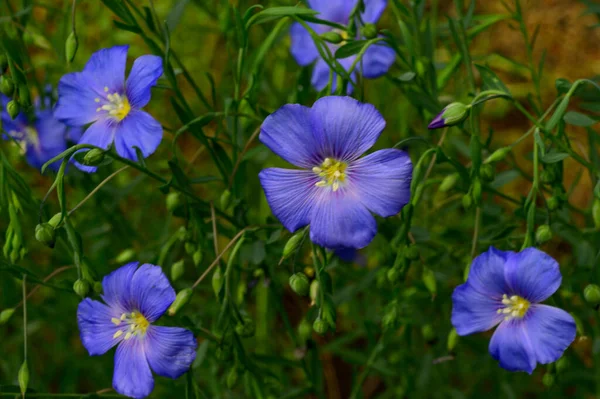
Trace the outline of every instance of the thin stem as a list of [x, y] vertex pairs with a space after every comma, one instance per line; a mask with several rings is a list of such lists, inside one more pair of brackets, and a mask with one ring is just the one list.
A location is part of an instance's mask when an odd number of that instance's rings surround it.
[[[422, 181], [426, 181], [430, 174], [435, 164], [437, 157], [437, 152], [435, 152], [428, 166], [428, 168], [425, 175]], [[438, 140], [437, 147], [441, 147], [444, 142], [448, 130], [447, 126], [443, 131], [439, 141]]]
[[[65, 266], [55, 270], [45, 278], [44, 278], [43, 282], [45, 283], [57, 275], [67, 270], [72, 269], [75, 267], [73, 266]], [[41, 288], [42, 284], [38, 284], [27, 294], [26, 299], [28, 299], [34, 294]], [[14, 308], [16, 309], [24, 304], [24, 303], [22, 299]]]
[[230, 190], [232, 186], [234, 181], [235, 176], [244, 156], [248, 150], [250, 145], [256, 138], [260, 132], [262, 126], [258, 126], [255, 130], [252, 135], [246, 143], [244, 148], [242, 152], [236, 162], [233, 168], [228, 187]]
[[24, 351], [24, 362], [27, 362], [27, 301], [26, 282], [27, 274], [26, 276], [24, 273], [22, 282], [23, 308], [23, 331]]
[[130, 167], [127, 165], [123, 167], [114, 172], [105, 179], [96, 187], [80, 202], [73, 208], [68, 212], [68, 216], [69, 216], [73, 213], [87, 201], [102, 187], [106, 184], [113, 178], [121, 172], [125, 170]]
[[77, 36], [76, 29], [76, 4], [77, 0], [73, 0], [72, 2], [71, 19], [72, 27], [72, 31], [75, 36]]
[[476, 252], [477, 246], [478, 237], [479, 233], [481, 216], [481, 207], [477, 207], [476, 209], [475, 220], [473, 237], [472, 241], [471, 254], [471, 258], [474, 258]]

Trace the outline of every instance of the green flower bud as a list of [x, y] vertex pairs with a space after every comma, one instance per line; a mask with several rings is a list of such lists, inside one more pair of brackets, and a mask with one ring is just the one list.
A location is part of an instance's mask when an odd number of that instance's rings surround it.
[[25, 108], [30, 106], [31, 104], [30, 95], [28, 87], [25, 85], [19, 85], [18, 89], [19, 95], [19, 104]]
[[493, 181], [495, 177], [495, 173], [494, 168], [492, 165], [488, 164], [483, 164], [480, 168], [480, 177], [486, 182], [491, 182]]
[[4, 324], [11, 318], [15, 311], [15, 309], [13, 308], [8, 308], [10, 309], [6, 309], [1, 312], [0, 313], [0, 325]]
[[310, 297], [313, 304], [319, 302], [319, 291], [320, 285], [318, 281], [317, 280], [313, 280], [310, 285], [309, 294]]
[[549, 387], [553, 386], [555, 381], [555, 377], [553, 374], [549, 373], [545, 373], [542, 379], [543, 384], [547, 387]]
[[333, 31], [329, 31], [320, 35], [321, 38], [326, 41], [330, 43], [337, 44], [341, 43], [344, 39], [343, 38], [339, 33]]
[[594, 222], [596, 228], [600, 228], [600, 199], [595, 198], [593, 203], [592, 210], [592, 214]]
[[219, 298], [219, 294], [223, 284], [222, 274], [220, 268], [217, 267], [217, 268], [213, 274], [211, 281], [213, 290], [215, 294], [216, 297]]
[[289, 284], [293, 291], [299, 295], [306, 296], [309, 292], [310, 285], [308, 277], [303, 273], [296, 273], [289, 278]]
[[304, 341], [308, 340], [312, 335], [312, 327], [310, 323], [307, 320], [303, 319], [299, 325], [298, 328], [298, 333], [301, 340]]
[[196, 244], [188, 241], [184, 245], [185, 250], [186, 254], [191, 255], [197, 250]]
[[83, 158], [82, 162], [84, 165], [91, 166], [97, 166], [101, 164], [105, 157], [105, 152], [102, 150], [95, 148], [86, 152]]
[[23, 396], [24, 397], [25, 397], [25, 393], [27, 390], [28, 385], [29, 381], [29, 371], [27, 363], [27, 361], [25, 360], [19, 370], [18, 375], [18, 379], [20, 390]]
[[184, 274], [185, 270], [184, 260], [180, 260], [180, 261], [174, 263], [171, 268], [171, 279], [172, 281], [176, 281]]
[[293, 235], [286, 243], [283, 250], [282, 259], [286, 259], [288, 257], [298, 249], [302, 242], [304, 237], [305, 231], [303, 230]]
[[431, 294], [434, 295], [437, 293], [437, 285], [434, 272], [429, 268], [428, 267], [424, 267], [423, 269], [422, 278], [423, 283]]
[[419, 251], [416, 245], [408, 245], [404, 250], [404, 256], [409, 260], [414, 261], [418, 259], [419, 259]]
[[313, 330], [317, 333], [321, 335], [325, 334], [328, 330], [329, 328], [329, 324], [328, 322], [323, 320], [319, 317], [317, 317], [313, 324]]
[[222, 210], [226, 210], [229, 206], [231, 203], [231, 192], [228, 190], [224, 190], [220, 198], [220, 205]]
[[504, 159], [512, 149], [512, 147], [511, 146], [507, 146], [499, 149], [492, 153], [484, 162], [484, 164], [492, 163], [494, 162], [498, 162]]
[[445, 177], [439, 187], [439, 191], [442, 192], [446, 192], [452, 189], [455, 185], [459, 178], [459, 174], [458, 173], [454, 173]]
[[252, 337], [255, 333], [255, 323], [249, 318], [244, 318], [243, 322], [240, 322], [236, 325], [235, 330], [238, 335], [242, 337], [247, 338]]
[[541, 244], [542, 243], [549, 241], [552, 237], [552, 232], [550, 226], [546, 225], [540, 225], [536, 231], [536, 241]]
[[228, 389], [233, 389], [237, 383], [239, 374], [238, 373], [235, 367], [233, 367], [228, 373], [226, 382]]
[[122, 264], [126, 263], [130, 261], [134, 258], [136, 254], [134, 250], [130, 248], [128, 248], [119, 253], [115, 259], [116, 263]]
[[363, 36], [367, 39], [373, 39], [377, 37], [378, 33], [377, 27], [374, 24], [368, 23], [361, 28], [361, 32]]
[[173, 212], [182, 204], [181, 195], [181, 194], [176, 192], [172, 192], [167, 195], [166, 200], [166, 207], [169, 212]]
[[14, 84], [12, 80], [12, 79], [5, 75], [1, 75], [3, 76], [0, 76], [0, 92], [6, 96], [11, 96], [14, 90]]
[[398, 311], [395, 300], [389, 305], [387, 310], [382, 319], [382, 325], [385, 330], [395, 329], [397, 326], [398, 315]]
[[36, 240], [52, 249], [55, 244], [56, 234], [54, 228], [48, 223], [37, 224], [35, 231], [35, 236]]
[[453, 351], [456, 346], [458, 342], [459, 338], [457, 331], [453, 328], [450, 332], [447, 339], [447, 348], [449, 352], [453, 352]]
[[65, 55], [67, 63], [71, 63], [74, 59], [78, 48], [78, 40], [76, 35], [74, 31], [72, 31], [68, 37], [65, 43]]
[[88, 294], [90, 289], [90, 284], [85, 280], [79, 279], [77, 280], [76, 280], [73, 286], [73, 289], [76, 294], [82, 297], [84, 297]]
[[168, 310], [168, 315], [173, 316], [184, 306], [188, 303], [194, 291], [190, 288], [186, 288], [178, 292], [176, 297], [174, 301]]
[[56, 229], [62, 217], [62, 213], [58, 213], [54, 215], [47, 223], [55, 229]]
[[93, 285], [93, 289], [96, 294], [101, 294], [103, 291], [103, 287], [101, 282], [99, 281], [95, 281]]
[[16, 101], [12, 100], [10, 101], [9, 101], [6, 107], [7, 112], [13, 121], [16, 117], [17, 117], [20, 111], [20, 107], [18, 103]]
[[476, 178], [473, 182], [472, 189], [472, 197], [475, 204], [479, 204], [481, 203], [482, 193], [482, 187], [481, 182], [480, 180]]
[[598, 285], [594, 284], [590, 284], [585, 287], [584, 292], [584, 297], [587, 302], [592, 305], [600, 305], [600, 288]]
[[430, 324], [425, 324], [427, 325], [422, 326], [421, 331], [422, 335], [426, 342], [430, 343], [436, 340], [436, 333], [434, 329]]
[[473, 204], [473, 200], [470, 194], [465, 194], [462, 199], [462, 204], [464, 209], [467, 210], [471, 209], [471, 208]]
[[429, 129], [435, 129], [444, 127], [453, 126], [458, 124], [465, 120], [469, 116], [470, 110], [470, 106], [464, 104], [459, 102], [455, 102], [446, 106], [432, 121], [428, 126]]
[[551, 169], [547, 169], [541, 172], [541, 179], [543, 183], [548, 184], [550, 184], [554, 182], [556, 178], [556, 176], [555, 172]]
[[203, 254], [201, 250], [199, 249], [194, 253], [193, 258], [194, 265], [197, 266], [195, 267], [199, 266], [203, 258]]
[[399, 280], [400, 276], [400, 269], [396, 267], [391, 267], [387, 272], [387, 278], [390, 283], [394, 284]]
[[560, 205], [560, 200], [555, 196], [551, 196], [547, 201], [547, 206], [550, 211], [553, 211], [559, 209]]

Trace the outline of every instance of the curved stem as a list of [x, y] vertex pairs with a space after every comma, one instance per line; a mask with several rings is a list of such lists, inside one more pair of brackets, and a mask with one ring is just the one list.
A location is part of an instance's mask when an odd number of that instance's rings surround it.
[[100, 188], [106, 184], [113, 178], [121, 172], [125, 170], [130, 167], [127, 165], [123, 167], [114, 172], [105, 179], [99, 184], [81, 201], [74, 207], [69, 211], [67, 215], [69, 216], [73, 213], [86, 202], [97, 192], [98, 192]]

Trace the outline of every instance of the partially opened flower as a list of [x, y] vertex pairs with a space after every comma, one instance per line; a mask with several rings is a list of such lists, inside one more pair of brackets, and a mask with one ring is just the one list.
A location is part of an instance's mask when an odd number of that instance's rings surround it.
[[[292, 42], [291, 49], [292, 54], [300, 66], [307, 66], [316, 61], [313, 72], [311, 82], [315, 89], [322, 90], [327, 86], [330, 76], [330, 69], [326, 62], [322, 59], [308, 31], [299, 23], [295, 23], [291, 28], [290, 33]], [[377, 43], [369, 47], [351, 76], [354, 80], [357, 70], [362, 70], [362, 75], [366, 78], [376, 78], [384, 75], [395, 61], [395, 52], [387, 45]], [[315, 17], [343, 25], [348, 25], [350, 21], [350, 15], [358, 0], [308, 0], [309, 6], [320, 13]], [[374, 24], [378, 21], [387, 5], [387, 0], [364, 0], [365, 10], [361, 15], [362, 22]], [[347, 32], [340, 32], [331, 26], [309, 23], [310, 27], [319, 35], [333, 30], [339, 33], [343, 38], [347, 39]], [[357, 56], [352, 56], [338, 60], [345, 70], [349, 71]], [[333, 55], [344, 42], [337, 44], [327, 43]], [[348, 89], [349, 94], [352, 90], [351, 84]], [[360, 21], [356, 22], [360, 27]], [[333, 90], [335, 90], [335, 78]]]
[[[14, 140], [20, 147], [27, 161], [32, 167], [40, 169], [43, 164], [67, 149], [67, 141], [78, 140], [81, 133], [79, 128], [70, 128], [54, 118], [49, 101], [44, 101], [44, 106], [40, 100], [35, 101], [32, 120], [23, 112], [19, 113], [14, 120], [7, 114], [6, 107], [10, 99], [0, 94], [0, 100], [3, 110], [1, 114], [1, 126], [5, 133], [2, 137], [8, 140]], [[56, 162], [49, 166], [56, 171], [60, 162]]]
[[162, 316], [176, 298], [175, 292], [159, 266], [144, 264], [140, 268], [135, 261], [120, 268], [105, 277], [102, 283], [104, 294], [102, 298], [106, 304], [86, 298], [79, 305], [77, 315], [81, 339], [84, 346], [92, 356], [104, 354], [114, 346], [118, 345], [115, 356], [113, 386], [118, 393], [135, 398], [144, 398], [152, 392], [154, 385], [151, 369], [158, 375], [175, 379], [179, 377], [188, 370], [195, 358], [197, 343], [192, 332], [182, 328], [151, 325]]
[[362, 154], [374, 145], [385, 126], [385, 120], [373, 105], [358, 102], [350, 97], [329, 96], [320, 99], [310, 108], [295, 104], [287, 104], [265, 119], [259, 138], [267, 147], [287, 161], [303, 169], [299, 170], [268, 168], [260, 172], [259, 177], [266, 194], [267, 200], [274, 214], [288, 230], [293, 232], [310, 223], [310, 237], [312, 241], [324, 247], [332, 249], [366, 247], [375, 235], [377, 228], [372, 212], [383, 217], [396, 215], [409, 200], [412, 163], [407, 153], [396, 149], [379, 150], [360, 159]]
[[[125, 74], [128, 46], [117, 46], [98, 51], [92, 55], [82, 72], [70, 73], [61, 78], [58, 88], [59, 97], [55, 110], [55, 117], [71, 126], [82, 126], [90, 124], [78, 144], [89, 144], [106, 149], [113, 143], [118, 154], [126, 159], [137, 160], [136, 147], [140, 150], [143, 156], [147, 157], [155, 151], [162, 139], [162, 125], [147, 113], [141, 110], [151, 99], [151, 89], [163, 73], [162, 60], [159, 56], [145, 55], [136, 59], [126, 81]], [[81, 169], [87, 171], [95, 171], [95, 168], [75, 164]]]
[[531, 374], [537, 363], [545, 364], [557, 361], [576, 337], [576, 326], [573, 317], [563, 310], [539, 303], [549, 298], [559, 287], [562, 279], [558, 263], [546, 253], [534, 248], [529, 248], [517, 253], [509, 251], [500, 251], [490, 246], [490, 249], [473, 260], [467, 281], [455, 289], [453, 297], [452, 323], [460, 336], [488, 330], [499, 324], [490, 342], [489, 351], [493, 358], [499, 361], [500, 366], [510, 371], [524, 371]]

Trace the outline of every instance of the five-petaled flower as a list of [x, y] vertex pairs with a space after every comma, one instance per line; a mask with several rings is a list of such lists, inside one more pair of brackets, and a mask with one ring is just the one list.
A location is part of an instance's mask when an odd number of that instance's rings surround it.
[[[91, 123], [81, 138], [78, 144], [89, 144], [106, 149], [113, 143], [118, 154], [125, 158], [137, 161], [136, 146], [146, 158], [153, 153], [161, 142], [163, 130], [161, 124], [147, 113], [141, 110], [151, 99], [151, 89], [163, 73], [162, 60], [159, 56], [147, 55], [137, 57], [126, 82], [125, 74], [128, 46], [116, 46], [111, 48], [99, 50], [91, 56], [82, 72], [70, 73], [61, 78], [58, 88], [59, 97], [55, 110], [55, 117], [71, 126], [83, 126]], [[95, 171], [96, 167], [88, 167], [75, 163], [83, 171]]]
[[379, 150], [363, 158], [359, 157], [375, 144], [386, 123], [374, 106], [359, 102], [349, 97], [330, 96], [319, 99], [311, 108], [296, 104], [285, 105], [267, 118], [261, 127], [260, 140], [280, 157], [304, 170], [269, 168], [261, 171], [259, 177], [269, 204], [274, 214], [288, 230], [293, 232], [310, 223], [310, 236], [312, 241], [324, 247], [333, 249], [366, 247], [378, 231], [372, 212], [386, 218], [396, 214], [409, 202], [412, 164], [408, 154], [398, 149]]
[[[13, 121], [6, 111], [6, 107], [10, 99], [0, 94], [0, 102], [4, 110], [1, 114], [1, 126], [5, 133], [2, 137], [8, 140], [14, 140], [20, 147], [30, 165], [35, 168], [40, 169], [43, 164], [67, 149], [67, 141], [78, 141], [82, 131], [78, 128], [70, 128], [54, 118], [50, 105], [49, 92], [43, 100], [36, 100], [34, 110], [34, 119], [30, 120], [24, 112], [20, 112]], [[49, 166], [56, 171], [61, 162], [55, 162]]]
[[163, 315], [175, 299], [175, 292], [159, 266], [144, 264], [138, 268], [138, 263], [134, 261], [105, 276], [102, 283], [104, 293], [102, 297], [106, 304], [86, 298], [79, 304], [77, 316], [81, 339], [84, 346], [92, 356], [104, 354], [114, 346], [118, 344], [115, 356], [115, 364], [113, 386], [118, 393], [135, 398], [144, 398], [152, 392], [154, 385], [151, 369], [158, 375], [175, 379], [179, 377], [188, 370], [195, 358], [197, 343], [192, 332], [183, 328], [155, 326], [151, 324]]
[[453, 297], [452, 323], [460, 336], [488, 330], [499, 324], [490, 342], [489, 351], [493, 358], [499, 361], [500, 366], [510, 371], [524, 371], [531, 374], [538, 363], [545, 364], [557, 361], [576, 337], [576, 326], [573, 317], [559, 308], [538, 304], [548, 298], [559, 288], [562, 278], [558, 263], [546, 253], [534, 248], [529, 248], [517, 253], [509, 251], [501, 251], [491, 247], [488, 251], [475, 258], [471, 266], [467, 281], [455, 289]]
[[[291, 52], [300, 66], [306, 66], [316, 61], [311, 80], [312, 85], [318, 90], [322, 90], [327, 86], [330, 76], [330, 68], [320, 55], [315, 44], [308, 31], [299, 23], [295, 23], [290, 29], [291, 41]], [[376, 43], [368, 48], [361, 60], [351, 75], [354, 81], [358, 69], [365, 78], [376, 78], [384, 75], [395, 61], [395, 51], [388, 46], [380, 43]], [[318, 18], [344, 25], [348, 25], [351, 12], [357, 4], [357, 0], [308, 0], [309, 6], [319, 12]], [[375, 24], [380, 18], [387, 5], [387, 0], [364, 0], [365, 9], [361, 16], [362, 22]], [[318, 35], [336, 29], [329, 26], [312, 23], [308, 24]], [[357, 56], [353, 55], [343, 59], [338, 60], [345, 70], [349, 71]], [[333, 54], [344, 42], [337, 44], [327, 44]], [[336, 79], [333, 79], [332, 93], [336, 87]], [[347, 34], [344, 30], [339, 34], [347, 39]], [[348, 85], [348, 94], [352, 93], [352, 86]]]

